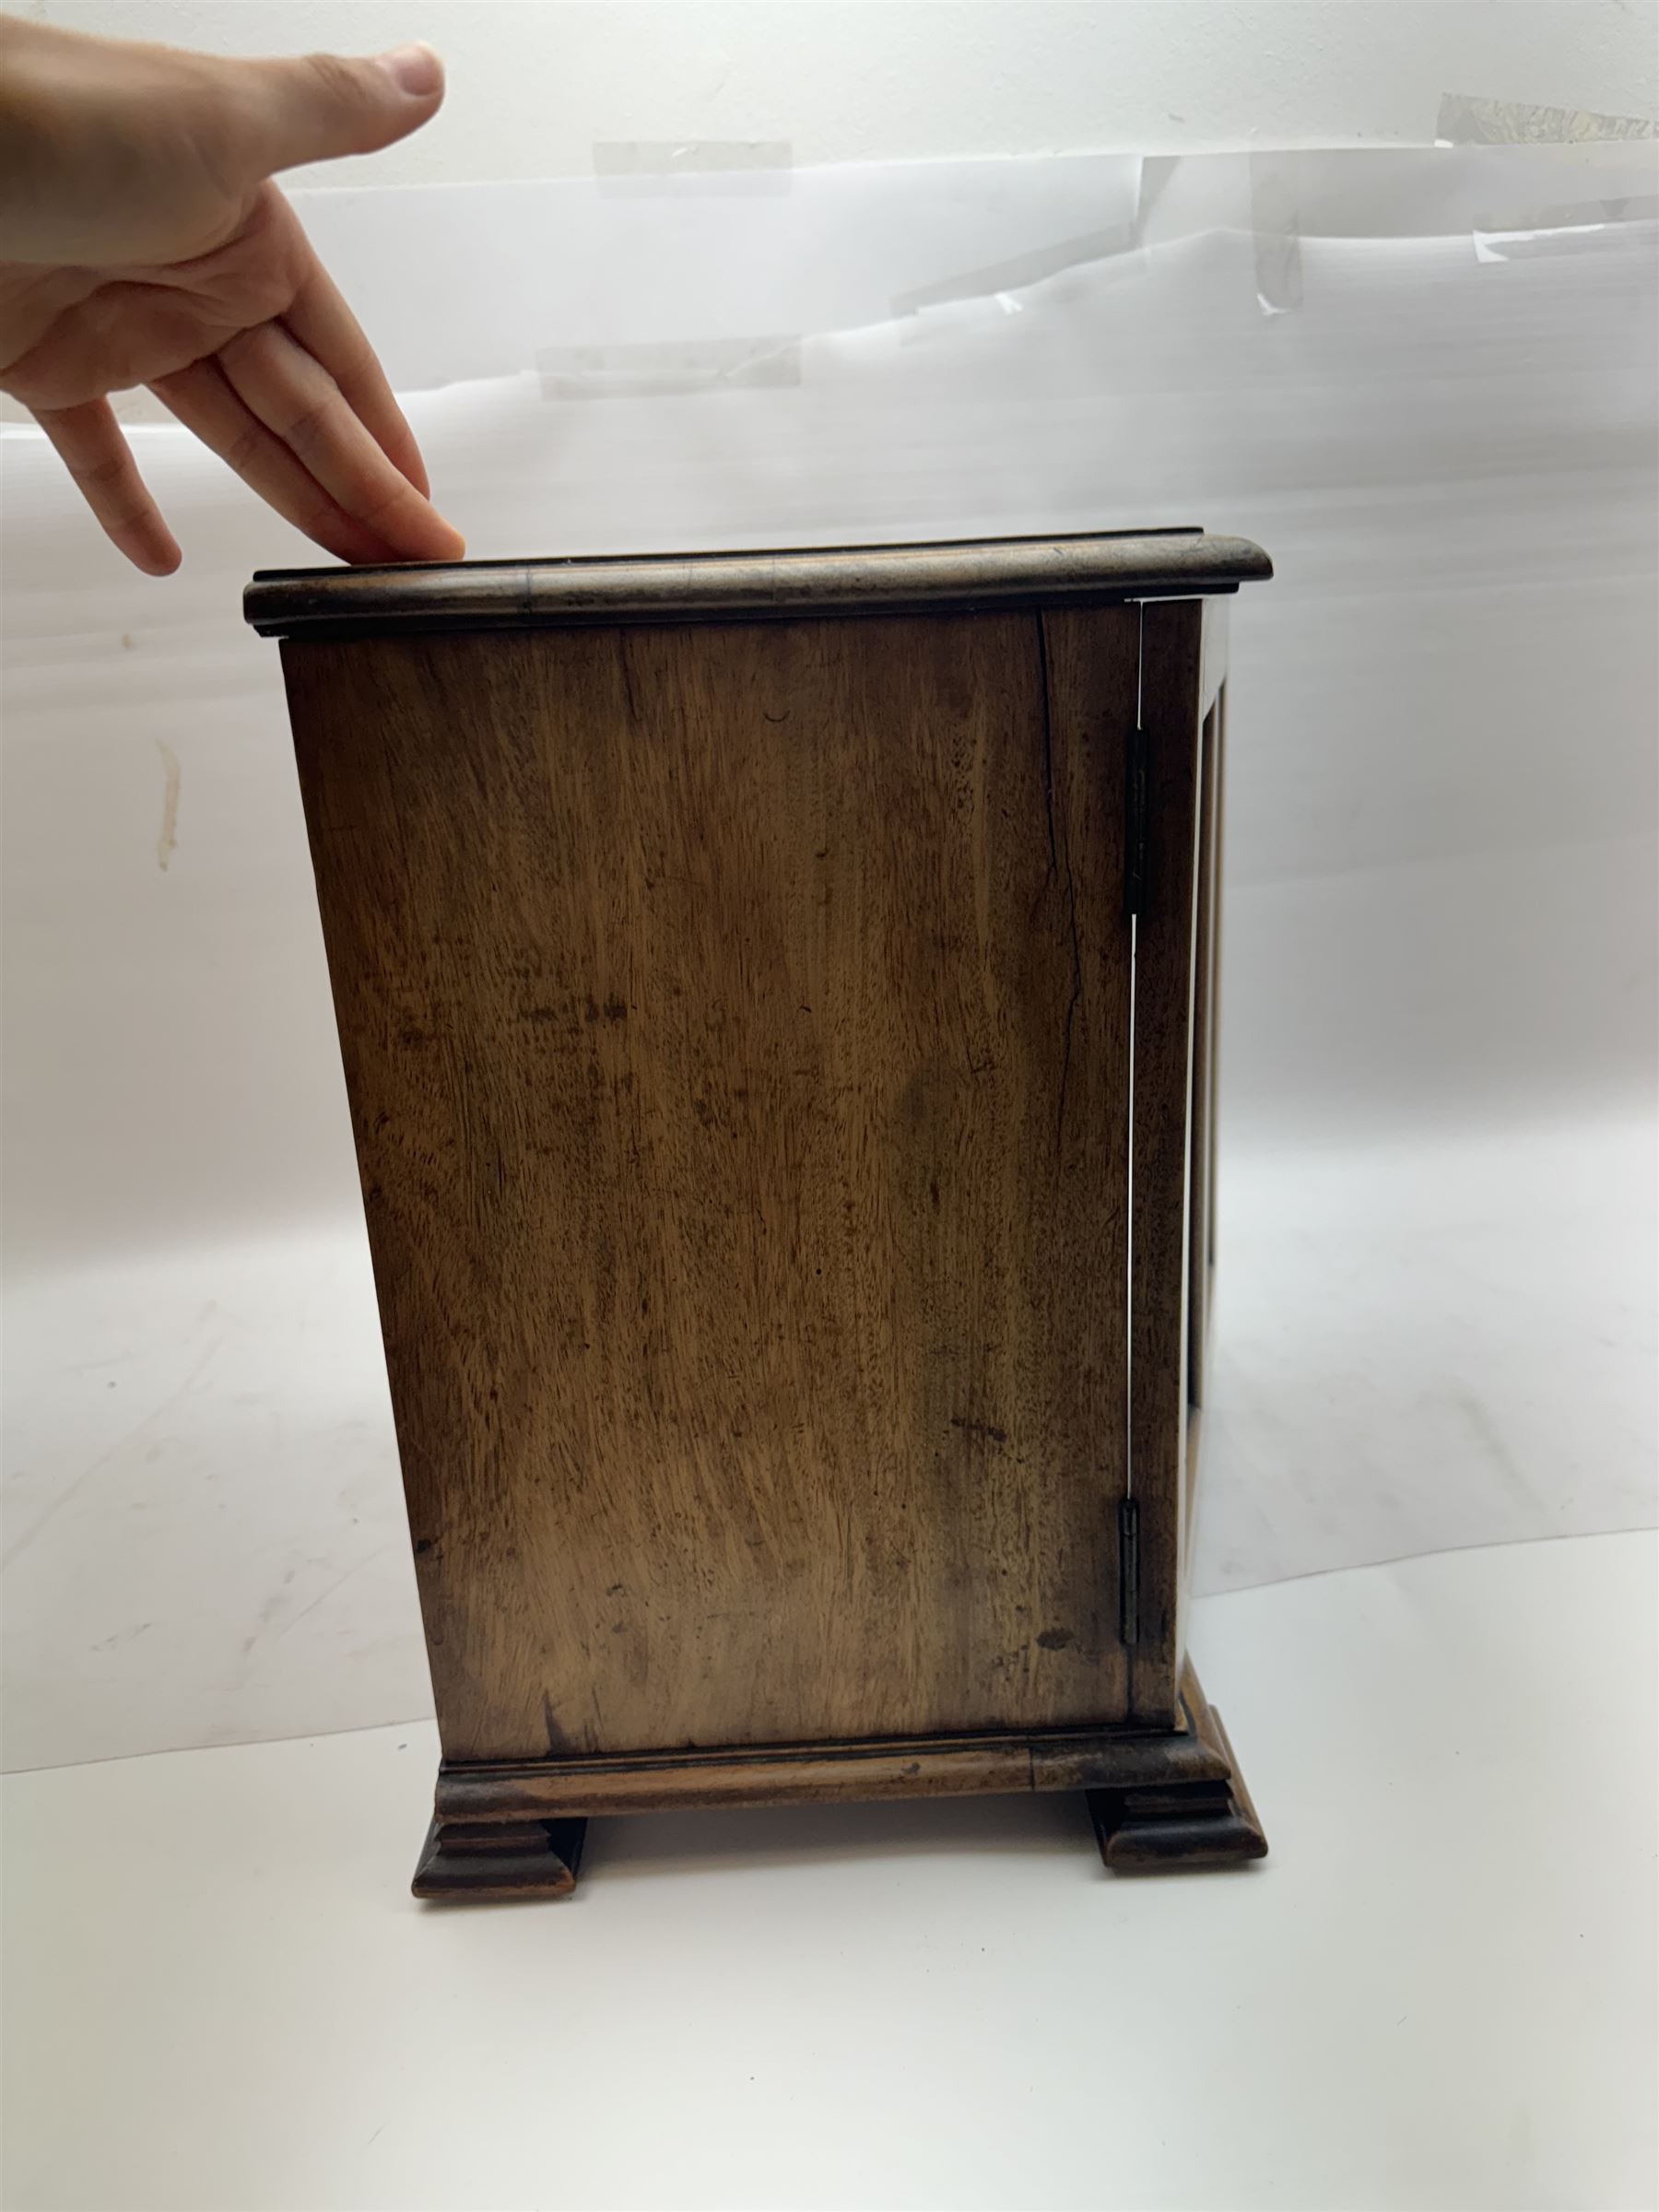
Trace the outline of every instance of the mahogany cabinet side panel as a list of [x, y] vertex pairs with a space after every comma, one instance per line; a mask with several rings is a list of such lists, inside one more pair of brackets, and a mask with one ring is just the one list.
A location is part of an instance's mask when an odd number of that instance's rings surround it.
[[1112, 1723], [1127, 1704], [1117, 1612], [1115, 1506], [1124, 1480], [1128, 959], [1121, 907], [1124, 748], [1135, 702], [1137, 609], [1014, 615], [289, 642], [283, 653], [359, 1162], [442, 1738], [452, 1762]]

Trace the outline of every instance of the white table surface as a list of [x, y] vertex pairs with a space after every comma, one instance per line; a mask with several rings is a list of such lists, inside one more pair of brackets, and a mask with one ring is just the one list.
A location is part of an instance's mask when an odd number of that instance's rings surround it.
[[6, 2212], [538, 2206], [1407, 2207], [1652, 2207], [1659, 2194], [1654, 2137], [1655, 1538], [1634, 1534], [1452, 1554], [1219, 1596], [1194, 1608], [1194, 1644], [1268, 1829], [1274, 1856], [1241, 1874], [1129, 1880], [1102, 1873], [1079, 1798], [642, 1817], [592, 1825], [581, 1888], [569, 1903], [422, 1908], [406, 1891], [428, 1811], [436, 1743], [428, 1724], [16, 1775], [5, 1783]]

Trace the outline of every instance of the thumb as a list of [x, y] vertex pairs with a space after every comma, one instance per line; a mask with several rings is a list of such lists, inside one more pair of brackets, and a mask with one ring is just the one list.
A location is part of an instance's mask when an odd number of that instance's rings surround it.
[[425, 43], [413, 43], [372, 58], [357, 59], [324, 53], [244, 63], [246, 148], [263, 175], [301, 164], [380, 150], [409, 135], [434, 115], [443, 98], [443, 68], [438, 54]]

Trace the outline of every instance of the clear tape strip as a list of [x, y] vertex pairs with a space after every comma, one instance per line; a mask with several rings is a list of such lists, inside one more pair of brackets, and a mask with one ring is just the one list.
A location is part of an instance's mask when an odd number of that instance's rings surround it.
[[723, 340], [696, 340], [598, 345], [544, 349], [535, 356], [543, 399], [554, 401], [645, 398], [707, 394], [724, 390], [794, 387], [802, 382], [802, 344], [798, 335], [771, 335]]
[[594, 171], [601, 196], [782, 196], [791, 191], [794, 166], [791, 142], [764, 140], [684, 140], [677, 141], [594, 141], [591, 151]]
[[1436, 143], [1440, 146], [1584, 144], [1659, 138], [1659, 123], [1644, 118], [1607, 115], [1595, 112], [1446, 94], [1441, 98], [1436, 126]]
[[927, 309], [983, 298], [993, 298], [1022, 289], [1070, 269], [1132, 252], [1139, 245], [1138, 226], [1129, 223], [1085, 233], [1043, 248], [959, 274], [931, 285], [894, 296], [889, 306], [894, 320], [909, 318]]
[[1303, 301], [1300, 208], [1285, 166], [1269, 156], [1253, 156], [1251, 162], [1251, 206], [1256, 300], [1262, 314], [1269, 317], [1300, 311]]
[[1547, 207], [1519, 216], [1477, 218], [1471, 229], [1477, 260], [1487, 263], [1506, 262], [1544, 253], [1572, 251], [1628, 224], [1659, 220], [1659, 195]]

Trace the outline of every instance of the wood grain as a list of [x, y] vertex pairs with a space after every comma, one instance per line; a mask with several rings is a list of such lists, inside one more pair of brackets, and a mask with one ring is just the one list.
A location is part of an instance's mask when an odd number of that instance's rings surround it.
[[1130, 1654], [1129, 1712], [1136, 1722], [1171, 1724], [1176, 1711], [1181, 1647], [1189, 1367], [1187, 1343], [1192, 1082], [1198, 864], [1202, 607], [1192, 602], [1148, 606], [1142, 611], [1141, 712], [1147, 764], [1148, 863], [1146, 904], [1137, 921], [1135, 982], [1130, 1431], [1131, 1482], [1139, 1507], [1141, 1582], [1137, 1640]]
[[[1183, 1660], [1183, 1607], [1215, 1252], [1216, 1005], [1218, 1001], [1227, 594], [1268, 564], [1241, 542], [1169, 533], [990, 544], [274, 576], [250, 587], [250, 618], [285, 635], [284, 661], [359, 1154], [445, 1759], [416, 1891], [435, 1898], [570, 1894], [589, 1812], [1035, 1789], [1084, 1789], [1110, 1866], [1229, 1863], [1265, 1848], [1221, 1728]], [[1143, 758], [1147, 865], [1128, 868], [1130, 745]]]
[[[1194, 997], [1194, 1071], [1193, 1088], [1193, 1212], [1189, 1260], [1190, 1327], [1194, 1336], [1189, 1354], [1189, 1429], [1182, 1527], [1182, 1600], [1190, 1594], [1191, 1568], [1202, 1465], [1201, 1410], [1207, 1392], [1218, 1246], [1221, 916], [1227, 686], [1223, 677], [1206, 709], [1201, 765], [1200, 911], [1197, 922]], [[1206, 608], [1206, 654], [1211, 653], [1211, 609]]]
[[[443, 1742], [450, 1760], [495, 1760], [1109, 1723], [1127, 1710], [1127, 1673], [1116, 1636], [1115, 1507], [1124, 1473], [1128, 965], [1121, 907], [1123, 745], [1133, 706], [1138, 610], [291, 641], [283, 650], [359, 1153]], [[1197, 619], [1177, 606], [1158, 694], [1168, 717]], [[1186, 1020], [1173, 1007], [1147, 1049], [1163, 1067]], [[1147, 1285], [1168, 1300], [1170, 1268], [1147, 1232]], [[1156, 818], [1168, 838], [1183, 787], [1171, 768]], [[1148, 1194], [1168, 1163], [1147, 1124]], [[1148, 1421], [1184, 1372], [1178, 1344]], [[1169, 1313], [1144, 1358], [1169, 1359]]]
[[868, 617], [900, 612], [952, 613], [1236, 593], [1241, 582], [1270, 576], [1272, 565], [1259, 547], [1246, 540], [1176, 529], [909, 545], [327, 569], [260, 573], [244, 592], [244, 617], [263, 634], [288, 637], [371, 634], [421, 629], [510, 629], [550, 626]]
[[1203, 627], [1198, 707], [1199, 717], [1207, 715], [1226, 678], [1230, 647], [1230, 600], [1223, 598], [1206, 600], [1203, 608]]
[[1208, 979], [1211, 1009], [1210, 1027], [1209, 1218], [1206, 1259], [1211, 1274], [1211, 1294], [1218, 1245], [1218, 1141], [1220, 1086], [1221, 985], [1223, 935], [1228, 687], [1224, 678], [1216, 694], [1214, 837], [1210, 971]]
[[433, 1900], [515, 1901], [528, 1897], [557, 1898], [569, 1896], [575, 1889], [585, 1836], [586, 1820], [567, 1818], [474, 1822], [433, 1819], [411, 1884], [415, 1896]]
[[1214, 984], [1217, 914], [1218, 709], [1212, 702], [1202, 723], [1198, 796], [1199, 806], [1193, 1035], [1190, 1104], [1188, 1397], [1192, 1407], [1204, 1406], [1210, 1297], [1215, 1112], [1214, 1062], [1216, 1006]]
[[880, 1800], [894, 1797], [1066, 1790], [1105, 1785], [1155, 1787], [1227, 1780], [1228, 1767], [1191, 1727], [1143, 1732], [1114, 1730], [859, 1741], [696, 1753], [444, 1766], [436, 1791], [440, 1821], [445, 1828], [493, 1822], [514, 1824], [552, 1815], [608, 1815], [695, 1806]]
[[1240, 1866], [1265, 1857], [1269, 1848], [1219, 1714], [1208, 1705], [1189, 1665], [1182, 1672], [1181, 1700], [1194, 1740], [1209, 1753], [1214, 1763], [1214, 1778], [1147, 1786], [1119, 1782], [1088, 1789], [1088, 1801], [1103, 1862], [1112, 1872], [1196, 1871]]

